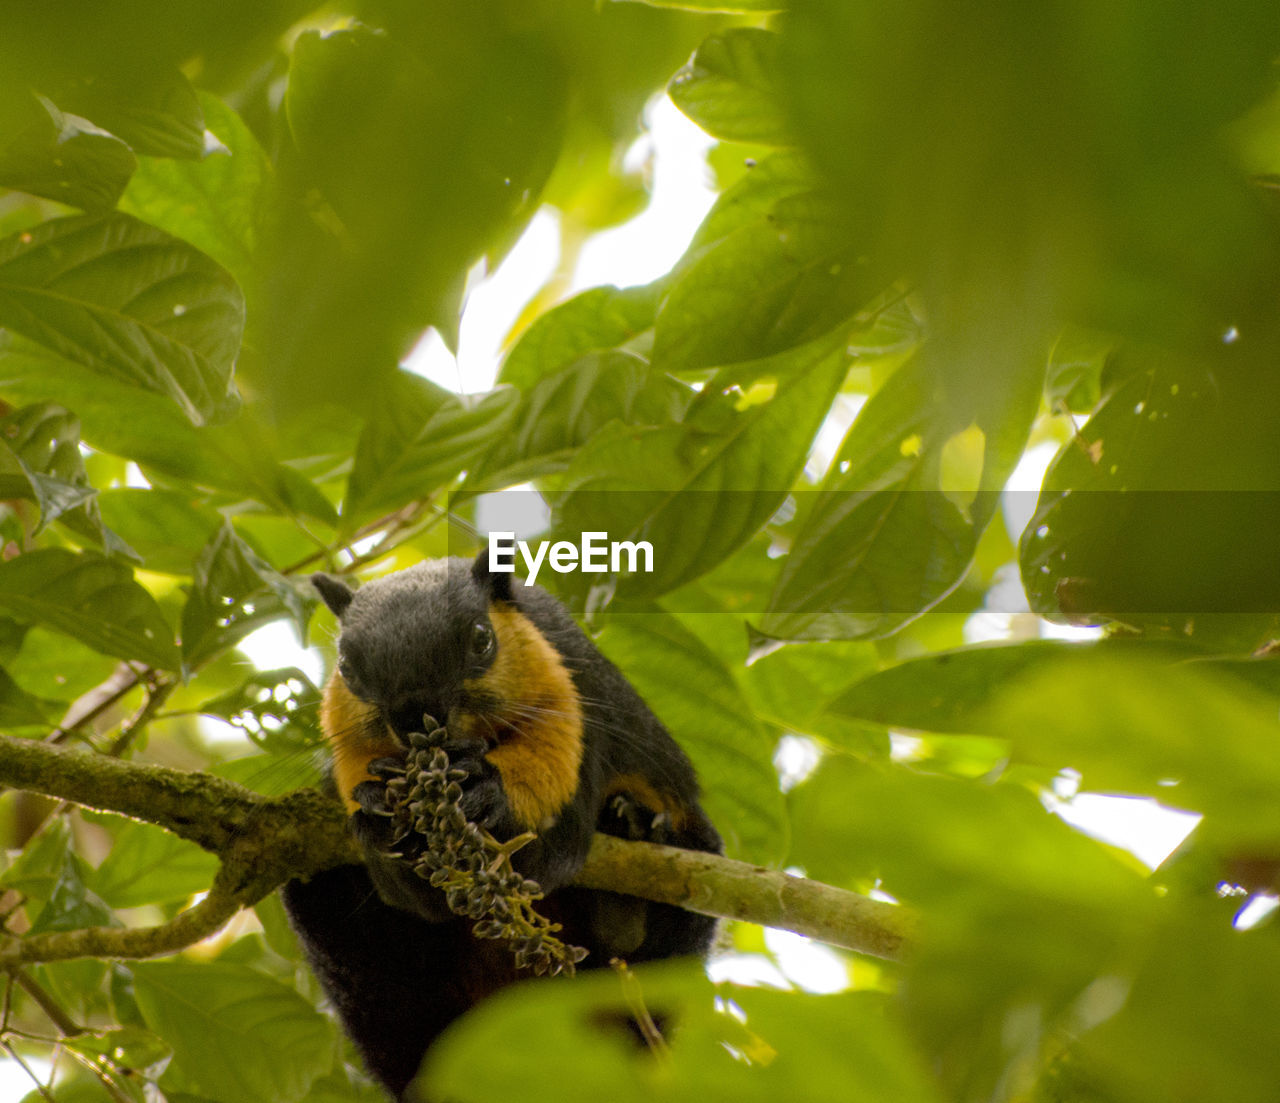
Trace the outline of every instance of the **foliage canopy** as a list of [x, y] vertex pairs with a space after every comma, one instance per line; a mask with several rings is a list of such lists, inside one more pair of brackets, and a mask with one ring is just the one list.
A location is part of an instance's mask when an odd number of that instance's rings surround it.
[[[4, 737], [80, 741], [92, 753], [206, 768], [274, 793], [317, 781], [316, 687], [301, 669], [250, 669], [238, 644], [272, 621], [312, 629], [311, 569], [374, 573], [473, 548], [494, 492], [533, 483], [551, 505], [550, 531], [652, 541], [658, 569], [592, 587], [580, 575], [551, 579], [691, 753], [732, 856], [899, 899], [922, 915], [920, 944], [898, 965], [841, 955], [834, 995], [718, 983], [674, 965], [638, 974], [646, 1003], [681, 1013], [668, 1058], [650, 1061], [595, 1030], [599, 1009], [637, 998], [614, 974], [516, 988], [475, 1011], [430, 1056], [425, 1082], [447, 1099], [817, 1099], [1127, 1101], [1273, 1099], [1280, 927], [1264, 915], [1280, 884], [1278, 620], [1280, 181], [1280, 9], [1261, 0], [957, 5], [938, 0], [659, 0], [643, 4], [550, 0], [131, 2], [6, 5], [0, 70], [0, 712]], [[327, 1018], [275, 900], [249, 922], [173, 961], [46, 963], [12, 974], [0, 1035], [11, 1054], [64, 1054], [46, 1099], [317, 1102], [376, 1098]], [[489, 392], [460, 396], [400, 366], [428, 326], [455, 344], [469, 271], [500, 262], [540, 206], [558, 212], [563, 256], [644, 206], [643, 175], [621, 168], [647, 100], [663, 91], [710, 136], [718, 198], [674, 268], [648, 286], [565, 292], [556, 276], [528, 307]], [[214, 858], [152, 825], [9, 793], [3, 798], [5, 934], [16, 937], [169, 918], [211, 881]], [[1202, 817], [1184, 843], [1154, 870], [1050, 814], [1075, 789], [1153, 799]], [[1036, 492], [1003, 490], [1016, 469], [1055, 451]], [[210, 742], [199, 715], [231, 721], [248, 742]], [[737, 952], [769, 953], [755, 928], [730, 931]], [[1100, 627], [1082, 643], [1053, 638], [1047, 624]]]

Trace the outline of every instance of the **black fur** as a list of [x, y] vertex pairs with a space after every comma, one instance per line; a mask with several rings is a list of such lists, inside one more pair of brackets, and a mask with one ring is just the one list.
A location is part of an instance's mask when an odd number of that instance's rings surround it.
[[[398, 733], [418, 730], [424, 713], [442, 720], [467, 703], [462, 681], [483, 672], [484, 661], [473, 648], [475, 624], [487, 622], [490, 602], [510, 602], [552, 643], [571, 675], [584, 714], [584, 751], [574, 797], [558, 817], [515, 856], [515, 864], [549, 893], [540, 907], [565, 926], [564, 939], [590, 950], [582, 968], [605, 967], [614, 956], [633, 963], [707, 952], [716, 924], [708, 917], [622, 895], [566, 887], [581, 868], [595, 830], [719, 853], [720, 838], [700, 808], [697, 782], [688, 759], [621, 673], [595, 648], [556, 599], [539, 588], [513, 584], [511, 574], [490, 573], [484, 552], [473, 562], [454, 558], [422, 564], [353, 591], [328, 576], [316, 576], [316, 587], [341, 622], [340, 670], [352, 693], [376, 704]], [[352, 822], [367, 856], [365, 866], [346, 867], [284, 887], [283, 900], [313, 966], [371, 1072], [397, 1097], [402, 1097], [432, 1039], [477, 1000], [519, 977], [504, 946], [471, 938], [468, 923], [449, 914], [438, 892], [413, 874], [405, 857], [390, 857], [382, 784], [365, 782], [352, 794], [362, 803]], [[503, 839], [523, 830], [512, 815], [497, 770], [485, 760], [484, 742], [457, 740], [449, 746], [451, 762], [467, 771], [463, 804], [469, 816]], [[640, 777], [681, 813], [679, 828], [635, 793], [610, 794], [610, 785], [626, 776]]]

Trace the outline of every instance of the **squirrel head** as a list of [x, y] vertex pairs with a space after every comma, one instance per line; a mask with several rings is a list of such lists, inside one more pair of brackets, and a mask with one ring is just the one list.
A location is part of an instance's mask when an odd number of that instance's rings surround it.
[[340, 623], [337, 672], [353, 696], [376, 707], [394, 732], [405, 741], [409, 732], [422, 730], [424, 715], [444, 724], [453, 709], [467, 704], [465, 683], [481, 679], [496, 660], [499, 643], [491, 613], [494, 603], [512, 604], [511, 574], [490, 571], [487, 550], [471, 561], [454, 558], [425, 562], [354, 589], [342, 580], [322, 573], [311, 576], [314, 587]]

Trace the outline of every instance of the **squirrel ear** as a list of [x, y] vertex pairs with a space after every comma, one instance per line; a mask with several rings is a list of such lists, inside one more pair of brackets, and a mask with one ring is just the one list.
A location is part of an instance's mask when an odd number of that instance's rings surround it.
[[354, 596], [354, 590], [341, 580], [322, 573], [312, 574], [310, 581], [328, 608], [332, 611], [334, 615], [340, 618], [350, 604]]
[[511, 586], [512, 572], [492, 571], [489, 564], [489, 548], [487, 543], [474, 559], [471, 570], [472, 577], [481, 588], [488, 591], [492, 599], [509, 603], [513, 601]]

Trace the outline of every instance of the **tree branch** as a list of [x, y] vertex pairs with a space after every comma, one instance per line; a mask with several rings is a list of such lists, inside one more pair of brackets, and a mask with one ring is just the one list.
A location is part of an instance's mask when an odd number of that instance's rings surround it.
[[[200, 903], [161, 926], [140, 929], [100, 928], [45, 934], [0, 945], [0, 967], [78, 957], [135, 958], [174, 952], [214, 933], [242, 906], [251, 906], [290, 879], [310, 877], [326, 869], [359, 860], [340, 802], [315, 790], [301, 790], [270, 799], [214, 776], [119, 761], [110, 757], [0, 736], [0, 783], [155, 823], [219, 856], [222, 864], [209, 895]], [[681, 906], [701, 913], [782, 928], [873, 956], [897, 959], [911, 940], [915, 925], [905, 909], [826, 885], [714, 855], [598, 835], [576, 884]]]
[[584, 887], [619, 891], [716, 917], [748, 920], [756, 924], [783, 929], [872, 956], [898, 960], [915, 934], [915, 918], [907, 909], [819, 882], [715, 855], [651, 843], [627, 841], [597, 833], [587, 862], [574, 883]]

